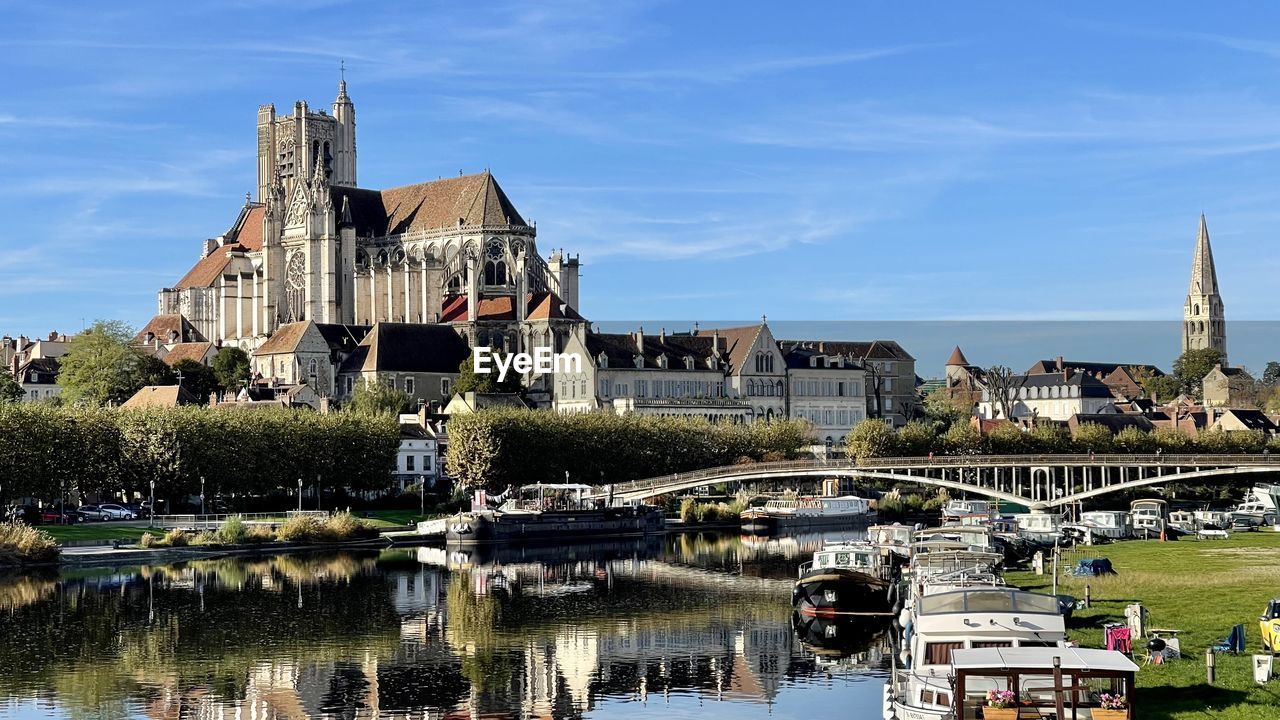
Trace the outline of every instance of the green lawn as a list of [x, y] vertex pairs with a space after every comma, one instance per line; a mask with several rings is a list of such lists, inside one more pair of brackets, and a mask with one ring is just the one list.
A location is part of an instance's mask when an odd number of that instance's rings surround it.
[[[1130, 541], [1089, 548], [1086, 556], [1109, 557], [1118, 575], [1104, 578], [1068, 578], [1060, 581], [1059, 592], [1083, 598], [1086, 583], [1091, 587], [1092, 608], [1076, 611], [1070, 629], [1071, 638], [1089, 647], [1103, 645], [1102, 624], [1111, 621], [1124, 622], [1124, 607], [1131, 602], [1140, 602], [1150, 611], [1150, 626], [1180, 629], [1182, 660], [1159, 666], [1142, 664], [1145, 648], [1134, 650], [1141, 668], [1138, 674], [1138, 717], [1145, 719], [1214, 720], [1274, 719], [1280, 716], [1280, 679], [1262, 687], [1253, 683], [1250, 653], [1261, 652], [1258, 618], [1271, 598], [1280, 596], [1280, 534], [1267, 532], [1233, 534], [1228, 541], [1199, 541], [1184, 539], [1176, 542]], [[1226, 635], [1233, 624], [1244, 623], [1248, 647], [1244, 656], [1217, 655], [1217, 683], [1211, 686], [1206, 683], [1205, 649]], [[1053, 579], [1027, 572], [1007, 573], [1008, 584], [1048, 593]]]
[[38, 527], [59, 541], [78, 540], [137, 540], [147, 531], [146, 527], [127, 526], [87, 523], [72, 525], [43, 525]]

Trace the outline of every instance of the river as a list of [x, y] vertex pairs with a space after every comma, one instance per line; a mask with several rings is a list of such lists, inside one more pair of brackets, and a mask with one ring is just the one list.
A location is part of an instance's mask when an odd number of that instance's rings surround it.
[[266, 718], [796, 718], [878, 718], [889, 647], [882, 626], [795, 626], [789, 604], [789, 582], [823, 537], [814, 535], [758, 539], [712, 534], [686, 534], [633, 542], [466, 553], [429, 548], [212, 559], [179, 564], [83, 569], [0, 577], [0, 717], [261, 719]]

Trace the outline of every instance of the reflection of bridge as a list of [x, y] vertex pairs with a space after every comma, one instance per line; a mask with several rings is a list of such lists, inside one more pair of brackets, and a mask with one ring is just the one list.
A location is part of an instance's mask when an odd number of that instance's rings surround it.
[[616, 500], [635, 501], [709, 485], [782, 479], [835, 477], [928, 485], [966, 492], [1036, 508], [1052, 508], [1111, 493], [1170, 482], [1206, 482], [1237, 475], [1280, 471], [1280, 459], [1265, 455], [1107, 455], [1073, 454], [1061, 455], [949, 456], [944, 457], [878, 458], [857, 462], [850, 460], [811, 460], [733, 465], [621, 483], [611, 487]]

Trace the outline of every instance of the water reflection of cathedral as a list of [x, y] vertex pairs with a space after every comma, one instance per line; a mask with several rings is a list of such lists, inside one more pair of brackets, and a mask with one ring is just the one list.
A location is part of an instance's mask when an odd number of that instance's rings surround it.
[[[137, 648], [95, 670], [121, 702], [149, 717], [230, 720], [289, 720], [305, 718], [576, 718], [607, 702], [655, 703], [680, 694], [715, 700], [772, 703], [789, 677], [813, 671], [812, 662], [798, 659], [785, 600], [753, 578], [722, 577], [714, 584], [703, 571], [652, 561], [575, 562], [565, 565], [480, 566], [457, 572], [374, 555], [229, 561], [200, 567], [172, 567], [116, 576], [107, 587], [89, 587], [42, 594], [12, 613], [12, 620], [42, 627], [59, 616], [91, 646]], [[47, 692], [68, 709], [89, 700], [73, 698], [66, 680], [53, 682]], [[81, 678], [85, 667], [51, 656], [47, 672]], [[498, 573], [506, 579], [501, 592], [476, 592], [495, 585], [477, 580]], [[6, 668], [0, 666], [0, 693], [5, 687]]]

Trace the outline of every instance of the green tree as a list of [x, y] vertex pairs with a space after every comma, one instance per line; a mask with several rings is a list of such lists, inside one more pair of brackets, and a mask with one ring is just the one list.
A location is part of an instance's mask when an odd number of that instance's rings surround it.
[[99, 405], [124, 402], [141, 386], [139, 371], [144, 356], [129, 344], [134, 332], [122, 321], [97, 320], [90, 328], [72, 338], [68, 344], [66, 353], [60, 360], [61, 366], [57, 381], [67, 402]]
[[951, 427], [941, 438], [943, 449], [947, 454], [956, 455], [971, 455], [981, 452], [983, 445], [983, 438], [979, 431], [972, 425], [967, 423], [959, 423]]
[[1181, 384], [1182, 391], [1197, 398], [1201, 397], [1203, 379], [1215, 366], [1223, 363], [1223, 356], [1220, 350], [1212, 348], [1201, 348], [1186, 350], [1173, 364], [1173, 374]]
[[395, 415], [404, 412], [408, 409], [410, 399], [407, 394], [392, 386], [379, 382], [373, 382], [366, 381], [356, 383], [351, 399], [347, 403], [346, 408], [349, 412], [366, 416]]
[[1153, 453], [1159, 446], [1155, 438], [1152, 434], [1133, 426], [1128, 426], [1116, 433], [1113, 441], [1115, 450], [1122, 453], [1138, 454]]
[[237, 391], [250, 376], [250, 361], [248, 355], [242, 350], [233, 346], [227, 346], [219, 349], [212, 360], [211, 367], [219, 387], [225, 391]]
[[846, 444], [847, 454], [859, 461], [870, 458], [885, 457], [891, 457], [897, 454], [898, 438], [890, 426], [882, 420], [874, 418], [868, 418], [855, 425], [846, 437]]
[[469, 392], [484, 393], [490, 393], [495, 391], [496, 382], [494, 373], [477, 373], [474, 368], [474, 350], [459, 366], [457, 381], [454, 385], [454, 392], [461, 394]]
[[933, 450], [937, 440], [937, 435], [933, 423], [913, 419], [899, 430], [897, 440], [898, 453], [904, 456], [924, 456]]
[[927, 418], [942, 423], [948, 427], [958, 422], [966, 421], [973, 413], [973, 408], [969, 400], [969, 394], [965, 391], [954, 391], [948, 388], [937, 388], [927, 395], [923, 404], [923, 410]]
[[1076, 448], [1080, 452], [1090, 452], [1100, 454], [1112, 452], [1114, 439], [1110, 430], [1105, 426], [1095, 423], [1086, 422], [1077, 426], [1073, 438]]
[[1152, 375], [1145, 377], [1141, 383], [1145, 396], [1158, 403], [1170, 402], [1182, 392], [1182, 383], [1178, 378], [1172, 375]]
[[173, 365], [175, 379], [177, 383], [177, 375], [181, 374], [181, 385], [202, 403], [206, 403], [210, 395], [218, 386], [218, 379], [213, 369], [199, 362], [189, 358], [184, 358]]
[[152, 355], [141, 352], [134, 370], [134, 381], [135, 389], [147, 386], [173, 385], [177, 383], [176, 374], [164, 361]]
[[1032, 443], [1032, 439], [1029, 433], [1025, 432], [1015, 424], [1009, 423], [1003, 423], [993, 428], [988, 434], [987, 439], [990, 450], [993, 454], [1021, 454], [1029, 451]]
[[0, 403], [9, 402], [16, 402], [20, 400], [24, 397], [25, 393], [21, 386], [9, 372], [0, 369]]
[[1262, 380], [1263, 383], [1270, 386], [1280, 384], [1280, 362], [1274, 361], [1270, 361], [1265, 365]]

